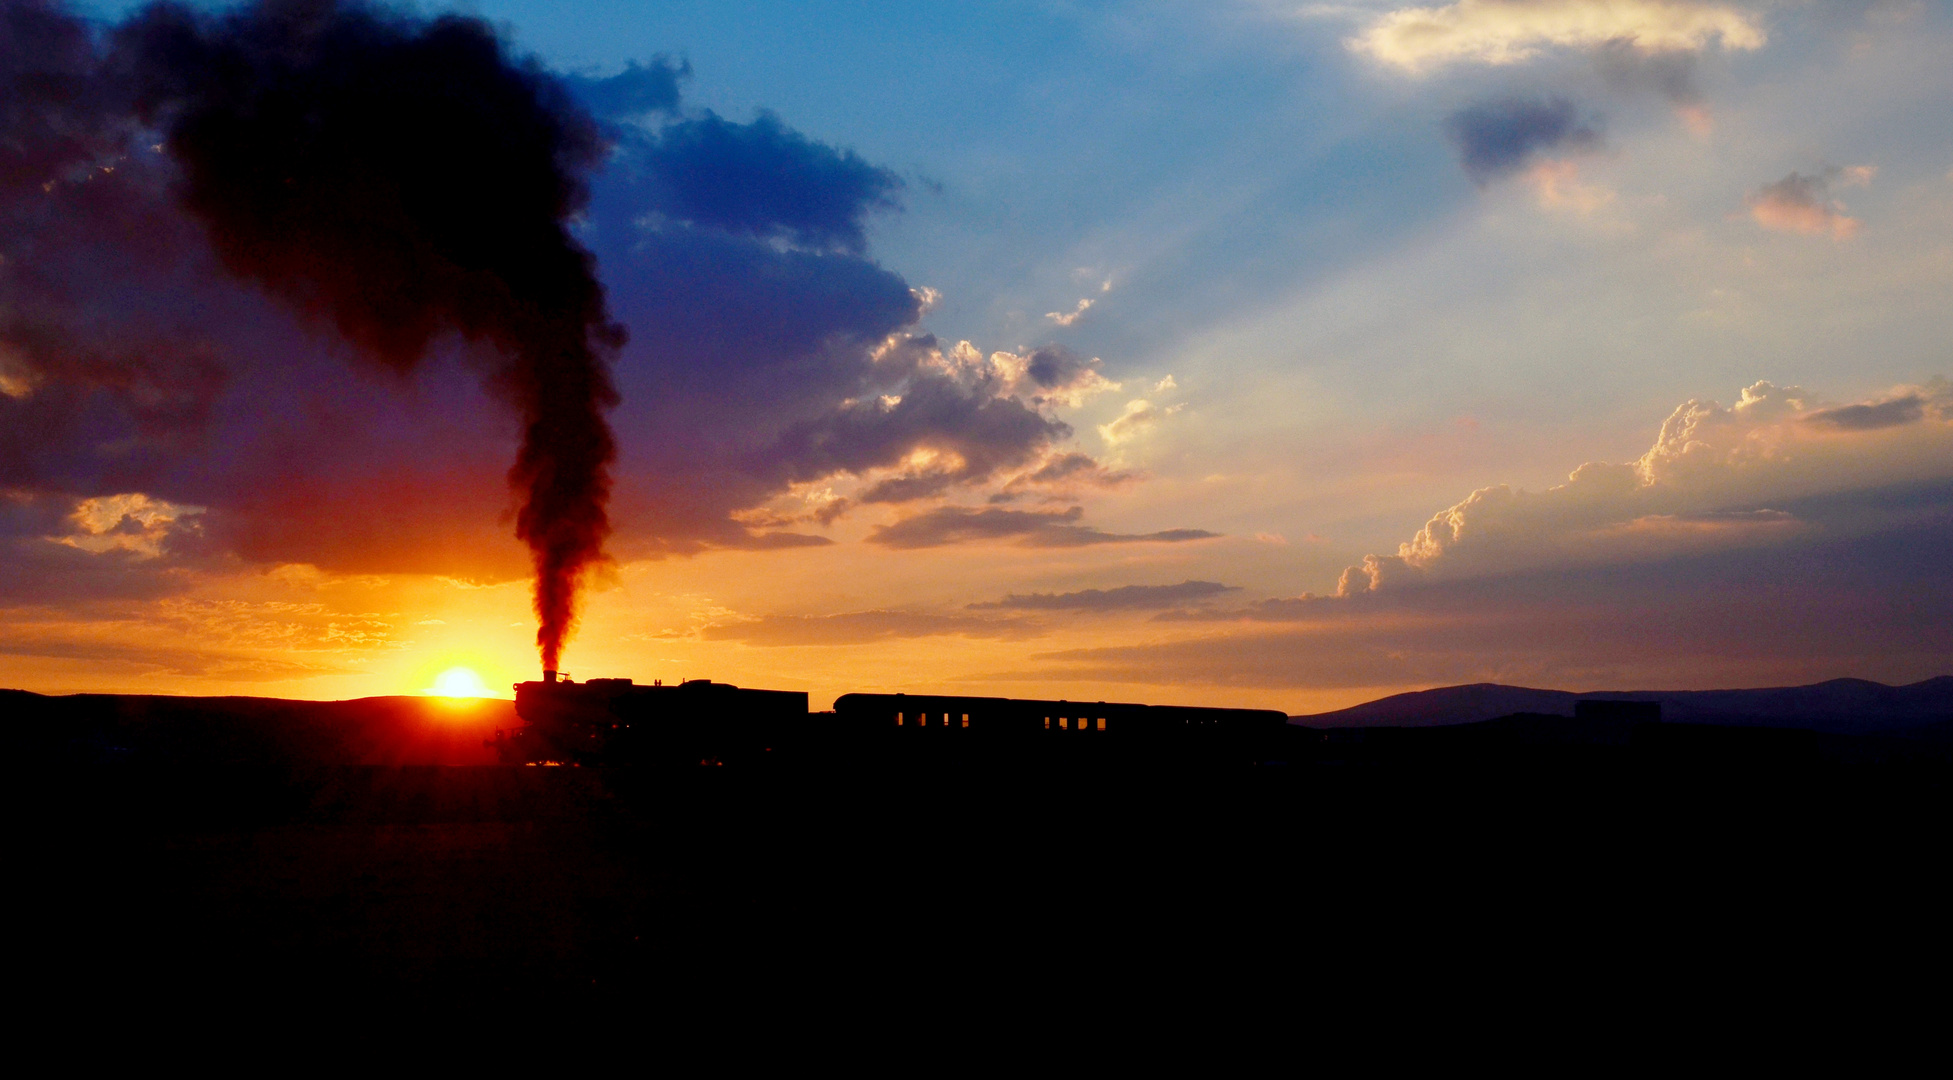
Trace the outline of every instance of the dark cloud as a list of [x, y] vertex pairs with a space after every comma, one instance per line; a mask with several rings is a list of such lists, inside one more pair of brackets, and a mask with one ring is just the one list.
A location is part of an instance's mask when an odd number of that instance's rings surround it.
[[1007, 595], [1003, 600], [967, 605], [972, 610], [993, 609], [1099, 611], [1169, 608], [1180, 604], [1208, 599], [1240, 588], [1213, 582], [1189, 580], [1176, 585], [1129, 585], [1106, 590], [1092, 589], [1060, 594], [1040, 593]]
[[1025, 356], [1022, 391], [1033, 405], [1052, 403], [1075, 403], [1081, 391], [1094, 386], [1104, 387], [1108, 386], [1097, 372], [1098, 360], [1080, 355], [1060, 345], [1044, 345]]
[[1481, 186], [1521, 170], [1538, 153], [1560, 150], [1588, 150], [1598, 146], [1602, 137], [1596, 127], [1581, 121], [1572, 102], [1562, 98], [1540, 99], [1512, 98], [1468, 106], [1447, 117], [1443, 127], [1458, 150], [1463, 167], [1472, 180]]
[[781, 240], [804, 248], [860, 254], [867, 245], [861, 221], [868, 211], [899, 208], [900, 178], [889, 170], [870, 164], [853, 152], [814, 141], [787, 127], [777, 115], [764, 111], [750, 124], [733, 123], [707, 111], [702, 117], [674, 122], [644, 142], [630, 164], [640, 169], [646, 208], [677, 220], [763, 240]]
[[916, 449], [925, 448], [944, 454], [946, 463], [917, 474], [894, 477], [877, 484], [859, 496], [862, 503], [898, 503], [939, 495], [952, 486], [985, 479], [1003, 470], [1022, 466], [1071, 431], [1067, 425], [1049, 418], [1013, 398], [996, 398], [940, 375], [918, 374], [910, 379], [898, 401], [891, 405], [878, 398], [855, 400], [814, 421], [803, 422], [789, 430], [766, 452], [766, 466], [790, 480], [812, 479], [839, 471], [856, 473], [897, 464]]
[[1920, 421], [1925, 417], [1926, 399], [1919, 394], [1913, 393], [1874, 404], [1857, 404], [1816, 411], [1805, 418], [1807, 423], [1851, 431], [1865, 431], [1900, 426]]
[[0, 536], [0, 608], [22, 606], [47, 606], [68, 609], [86, 607], [103, 600], [151, 600], [186, 592], [195, 582], [180, 567], [147, 559], [125, 549], [94, 553], [38, 536]]
[[1054, 457], [1037, 469], [1013, 479], [1007, 487], [1013, 489], [1028, 486], [1064, 487], [1083, 484], [1092, 486], [1113, 487], [1139, 478], [1139, 474], [1131, 471], [1110, 469], [1088, 455], [1077, 452], [1068, 452]]
[[993, 508], [979, 509], [946, 505], [876, 529], [866, 541], [898, 549], [928, 548], [951, 544], [1015, 538], [1024, 547], [1070, 547], [1117, 543], [1150, 542], [1178, 542], [1214, 538], [1220, 534], [1194, 529], [1176, 529], [1144, 534], [1118, 534], [1076, 524], [1083, 512], [1081, 506], [1058, 512], [1021, 511]]
[[762, 646], [831, 645], [853, 645], [896, 639], [951, 635], [984, 639], [1019, 640], [1039, 636], [1044, 630], [1036, 623], [1021, 619], [1003, 619], [893, 611], [868, 611], [825, 616], [794, 616], [772, 615], [745, 622], [708, 626], [699, 632], [706, 640], [727, 640]]
[[165, 157], [134, 142], [137, 126], [120, 85], [101, 75], [101, 59], [89, 29], [51, 5], [11, 2], [0, 5], [0, 371], [12, 385], [0, 398], [0, 486], [95, 493], [147, 483], [181, 455], [197, 452], [229, 375], [221, 363], [219, 337], [241, 313], [237, 297], [201, 286], [204, 273], [182, 271], [203, 252], [203, 233], [169, 198], [170, 166]]
[[[213, 544], [255, 564], [308, 563], [334, 573], [374, 574], [421, 573], [485, 583], [519, 580], [530, 573], [530, 554], [506, 529], [507, 496], [482, 478], [495, 476], [494, 460], [481, 460], [472, 470], [464, 458], [453, 457], [343, 477], [298, 466], [282, 480], [272, 469], [258, 473], [260, 482], [205, 514], [204, 529]], [[376, 534], [386, 537], [383, 545], [373, 542]]]
[[658, 56], [647, 62], [630, 61], [619, 74], [600, 78], [578, 74], [561, 76], [565, 84], [595, 116], [608, 120], [639, 119], [654, 114], [676, 114], [681, 98], [679, 83], [693, 74], [688, 61], [673, 61], [670, 57]]

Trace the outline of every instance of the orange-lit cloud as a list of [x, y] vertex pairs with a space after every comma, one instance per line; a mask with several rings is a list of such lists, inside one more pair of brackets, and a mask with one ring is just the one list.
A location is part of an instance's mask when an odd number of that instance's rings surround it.
[[1541, 206], [1549, 209], [1562, 210], [1581, 215], [1591, 215], [1612, 204], [1618, 196], [1616, 192], [1602, 185], [1580, 183], [1578, 162], [1570, 160], [1549, 160], [1539, 162], [1522, 175], [1523, 182], [1533, 189]]
[[[1095, 297], [1086, 297], [1079, 300], [1071, 312], [1050, 312], [1044, 316], [1062, 327], [1071, 327], [1097, 302]], [[1111, 279], [1106, 279], [1099, 288], [1102, 294], [1110, 291], [1112, 284]]]
[[1416, 74], [1452, 63], [1507, 65], [1529, 60], [1550, 48], [1590, 48], [1619, 42], [1645, 52], [1705, 49], [1715, 44], [1726, 50], [1757, 50], [1768, 38], [1757, 17], [1734, 5], [1683, 0], [1461, 0], [1444, 6], [1400, 8], [1383, 15], [1347, 43], [1348, 47], [1385, 65]]
[[1184, 403], [1163, 407], [1144, 399], [1130, 400], [1121, 414], [1107, 423], [1097, 426], [1098, 433], [1108, 446], [1117, 447], [1135, 439], [1184, 407]]

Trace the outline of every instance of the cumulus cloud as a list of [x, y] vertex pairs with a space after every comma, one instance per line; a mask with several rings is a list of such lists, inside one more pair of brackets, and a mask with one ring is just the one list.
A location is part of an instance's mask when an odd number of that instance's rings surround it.
[[1475, 104], [1453, 113], [1444, 122], [1444, 129], [1458, 151], [1465, 172], [1480, 186], [1520, 171], [1541, 154], [1558, 151], [1587, 151], [1599, 146], [1601, 137], [1596, 125], [1581, 121], [1572, 102], [1563, 98], [1532, 99], [1512, 98]]
[[1705, 50], [1715, 44], [1726, 50], [1752, 50], [1762, 47], [1768, 38], [1755, 16], [1733, 5], [1695, 0], [1461, 0], [1444, 6], [1402, 8], [1382, 15], [1346, 44], [1352, 50], [1409, 73], [1421, 73], [1453, 63], [1508, 65], [1532, 59], [1548, 48], [1629, 47], [1647, 53]]
[[1176, 405], [1164, 408], [1144, 399], [1131, 400], [1119, 416], [1097, 428], [1099, 435], [1107, 445], [1116, 447], [1132, 440], [1161, 422], [1164, 418], [1180, 411], [1185, 405]]
[[1077, 524], [1083, 513], [1081, 506], [1053, 512], [943, 506], [875, 529], [866, 541], [897, 549], [919, 549], [961, 543], [1010, 540], [1027, 547], [1074, 547], [1121, 543], [1156, 542], [1169, 543], [1214, 538], [1220, 534], [1194, 529], [1175, 529], [1143, 534], [1108, 533], [1095, 527]]
[[1695, 399], [1680, 406], [1664, 422], [1652, 448], [1634, 463], [1585, 463], [1564, 484], [1536, 493], [1501, 485], [1481, 489], [1436, 515], [1393, 555], [1371, 555], [1343, 572], [1337, 595], [1372, 594], [1430, 578], [1505, 573], [1538, 567], [1622, 562], [1767, 543], [1799, 535], [1803, 523], [1783, 506], [1816, 496], [1953, 478], [1953, 388], [1938, 378], [1923, 386], [1903, 388], [1878, 402], [1824, 408], [1804, 389], [1759, 382], [1745, 389], [1732, 407]]
[[941, 636], [957, 636], [980, 639], [1020, 640], [1037, 636], [1045, 632], [1037, 623], [1023, 619], [1005, 619], [926, 613], [878, 610], [822, 616], [769, 615], [749, 620], [707, 625], [698, 631], [704, 640], [733, 641], [759, 646], [831, 646], [864, 644], [887, 640]]
[[[731, 469], [723, 484], [691, 497], [715, 500], [737, 523], [783, 525], [800, 518], [827, 525], [860, 505], [905, 503], [942, 497], [955, 490], [1003, 482], [1002, 495], [1041, 487], [1056, 490], [1115, 485], [1136, 477], [1105, 468], [1085, 454], [1059, 449], [1073, 429], [1051, 413], [1115, 385], [1098, 373], [1099, 361], [1056, 346], [986, 355], [966, 341], [946, 347], [931, 335], [899, 332], [864, 350], [855, 380], [827, 392], [852, 391], [831, 404], [803, 386], [798, 401], [781, 401], [783, 411], [803, 417], [781, 425], [779, 417], [760, 415], [722, 430], [703, 423], [699, 415], [668, 418], [701, 431], [701, 447], [718, 451], [686, 464], [693, 474]], [[791, 490], [820, 499], [799, 517], [770, 510], [759, 518], [735, 507], [763, 505]], [[747, 543], [739, 534], [723, 532], [711, 542], [737, 547]], [[750, 385], [755, 395], [780, 395], [784, 389], [771, 383]], [[750, 448], [735, 457], [724, 453], [728, 442], [746, 442]], [[704, 403], [701, 410], [726, 409], [727, 401]]]
[[1056, 344], [1020, 353], [994, 352], [986, 362], [997, 381], [996, 393], [1001, 396], [1020, 396], [1035, 406], [1062, 406], [1076, 408], [1086, 399], [1100, 393], [1119, 390], [1120, 384], [1106, 379], [1098, 370], [1102, 362], [1096, 357], [1088, 358]]
[[995, 397], [934, 372], [918, 371], [901, 385], [902, 393], [849, 401], [823, 416], [793, 426], [762, 452], [764, 463], [755, 467], [776, 469], [784, 480], [808, 482], [843, 473], [859, 475], [875, 469], [901, 469], [897, 474], [878, 481], [857, 497], [861, 503], [899, 503], [941, 495], [955, 485], [980, 482], [1003, 470], [1024, 466], [1070, 432], [1069, 427], [1010, 397]]
[[1747, 200], [1753, 219], [1764, 228], [1815, 235], [1828, 235], [1837, 240], [1844, 240], [1856, 235], [1863, 223], [1849, 216], [1845, 204], [1830, 197], [1832, 186], [1862, 186], [1870, 182], [1877, 170], [1869, 165], [1842, 169], [1830, 169], [1821, 174], [1808, 176], [1793, 171], [1782, 179], [1762, 186], [1750, 194]]
[[1092, 589], [1056, 594], [1049, 593], [1011, 594], [1001, 600], [967, 605], [972, 610], [1001, 609], [1024, 610], [1102, 611], [1171, 608], [1183, 604], [1208, 600], [1240, 588], [1215, 582], [1190, 580], [1174, 585], [1127, 585], [1108, 590]]
[[48, 537], [55, 542], [96, 553], [114, 550], [129, 551], [142, 558], [153, 559], [161, 556], [164, 545], [178, 529], [196, 530], [199, 524], [195, 519], [206, 511], [203, 507], [180, 506], [139, 493], [122, 493], [80, 500], [67, 520], [73, 529], [64, 535]]

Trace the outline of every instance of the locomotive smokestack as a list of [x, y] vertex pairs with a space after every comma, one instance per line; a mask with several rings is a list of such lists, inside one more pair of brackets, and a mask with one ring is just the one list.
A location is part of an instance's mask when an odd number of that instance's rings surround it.
[[543, 681], [547, 684], [556, 682], [558, 678], [558, 671], [551, 669], [545, 669], [543, 672]]

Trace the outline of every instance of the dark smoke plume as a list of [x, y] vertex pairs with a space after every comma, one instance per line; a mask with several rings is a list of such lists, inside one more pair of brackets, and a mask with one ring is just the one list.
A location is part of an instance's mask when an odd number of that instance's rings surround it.
[[595, 122], [538, 66], [512, 59], [482, 20], [445, 15], [427, 22], [378, 6], [334, 0], [267, 0], [213, 16], [174, 4], [151, 5], [112, 32], [109, 61], [141, 122], [163, 132], [163, 145], [181, 169], [180, 202], [204, 223], [225, 268], [330, 325], [368, 356], [401, 372], [415, 365], [442, 334], [490, 346], [499, 357], [491, 383], [523, 418], [523, 441], [508, 478], [518, 497], [517, 533], [532, 549], [542, 666], [553, 670], [575, 619], [576, 594], [584, 571], [602, 559], [615, 446], [604, 412], [617, 402], [607, 364], [626, 336], [610, 319], [592, 256], [571, 237], [565, 224], [587, 202], [586, 176], [601, 164], [609, 146]]

